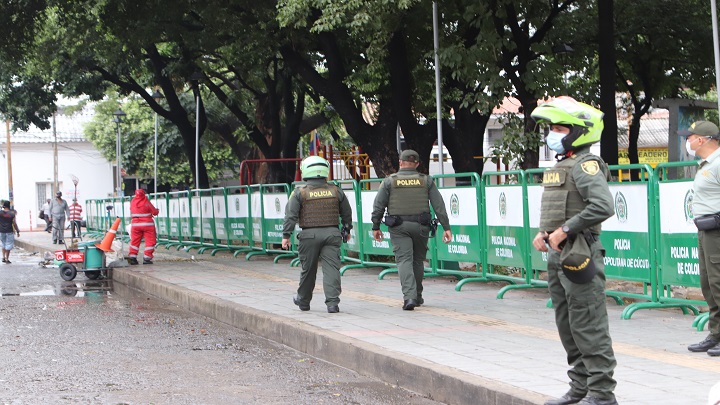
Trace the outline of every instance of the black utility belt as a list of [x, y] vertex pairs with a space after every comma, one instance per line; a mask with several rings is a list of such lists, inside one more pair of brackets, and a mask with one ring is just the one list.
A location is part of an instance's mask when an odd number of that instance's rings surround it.
[[714, 213], [716, 214], [711, 214], [695, 217], [693, 220], [696, 226], [699, 231], [705, 231], [717, 229], [720, 229], [720, 213]]
[[335, 225], [329, 225], [317, 226], [301, 227], [301, 229], [306, 230], [306, 229], [325, 228], [338, 228], [339, 224]]
[[[588, 242], [588, 244], [593, 244], [591, 243], [599, 240], [599, 234], [596, 234], [589, 231], [583, 231], [578, 234], [580, 234], [584, 235], [584, 236]], [[548, 231], [543, 231], [548, 235], [555, 231], [554, 230], [550, 230]]]
[[430, 213], [423, 213], [416, 215], [386, 215], [383, 222], [389, 227], [393, 227], [401, 224], [405, 221], [414, 222], [420, 223], [419, 224], [428, 226], [431, 224], [432, 220]]

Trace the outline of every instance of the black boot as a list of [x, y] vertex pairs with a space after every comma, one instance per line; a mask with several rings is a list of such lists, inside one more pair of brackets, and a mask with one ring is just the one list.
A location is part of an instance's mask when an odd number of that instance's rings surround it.
[[303, 304], [301, 303], [296, 294], [296, 296], [293, 297], [293, 303], [298, 306], [301, 311], [309, 311], [310, 309], [310, 308], [309, 304]]
[[576, 404], [580, 402], [586, 396], [584, 395], [580, 396], [569, 391], [561, 397], [556, 399], [546, 401], [544, 405], [565, 405]]
[[706, 352], [720, 343], [711, 336], [708, 336], [702, 341], [698, 343], [689, 345], [688, 350], [692, 352]]
[[414, 310], [415, 307], [418, 306], [418, 302], [416, 300], [412, 299], [407, 299], [409, 300], [404, 300], [404, 303], [402, 309], [405, 310]]
[[618, 403], [615, 398], [609, 399], [601, 399], [589, 396], [585, 398], [580, 402], [578, 402], [578, 405], [618, 405]]

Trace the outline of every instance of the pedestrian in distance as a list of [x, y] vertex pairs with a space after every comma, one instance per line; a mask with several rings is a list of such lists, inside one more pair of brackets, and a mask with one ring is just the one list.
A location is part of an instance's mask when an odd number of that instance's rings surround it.
[[44, 214], [44, 219], [46, 223], [46, 227], [44, 230], [45, 232], [52, 233], [52, 224], [50, 208], [51, 200], [49, 197], [43, 205], [41, 209]]
[[11, 209], [10, 201], [3, 201], [2, 206], [2, 211], [0, 211], [0, 244], [2, 244], [2, 262], [6, 264], [10, 264], [9, 256], [11, 251], [14, 247], [14, 242], [15, 234], [18, 238], [20, 235], [19, 228], [16, 222], [16, 215], [15, 211]]
[[76, 198], [73, 198], [73, 202], [69, 207], [69, 217], [71, 229], [71, 236], [73, 239], [77, 237], [76, 236], [82, 240], [81, 232], [82, 210], [82, 206], [78, 203]]
[[55, 199], [50, 202], [50, 214], [52, 225], [53, 244], [64, 244], [65, 219], [70, 217], [69, 207], [66, 201], [62, 197], [62, 192], [58, 191]]
[[298, 253], [302, 268], [297, 293], [293, 298], [293, 302], [302, 311], [309, 311], [316, 280], [318, 265], [322, 260], [323, 286], [327, 313], [338, 313], [341, 293], [341, 278], [339, 270], [341, 265], [340, 250], [343, 234], [339, 228], [340, 223], [348, 235], [352, 225], [352, 213], [349, 201], [341, 188], [326, 181], [329, 175], [329, 162], [320, 156], [310, 156], [301, 161], [301, 174], [305, 184], [296, 188], [287, 202], [283, 227], [282, 249], [290, 249], [290, 238], [298, 222], [301, 230], [297, 235], [298, 243]]
[[707, 121], [697, 121], [691, 125], [689, 129], [677, 132], [681, 136], [686, 137], [686, 150], [690, 156], [696, 156], [701, 159], [693, 183], [694, 196], [692, 206], [694, 221], [698, 229], [698, 253], [700, 282], [702, 294], [709, 307], [709, 316], [708, 323], [709, 335], [702, 341], [688, 346], [688, 350], [692, 352], [706, 352], [711, 356], [720, 356], [720, 260], [720, 196], [720, 131], [714, 123]]
[[129, 249], [129, 254], [127, 260], [130, 265], [138, 265], [137, 257], [139, 252], [139, 248], [143, 238], [145, 245], [143, 252], [143, 264], [153, 264], [154, 251], [156, 242], [156, 232], [155, 223], [153, 217], [158, 215], [159, 211], [149, 200], [144, 190], [137, 189], [133, 198], [130, 203], [131, 223], [131, 239]]
[[546, 405], [580, 404], [585, 405], [617, 405], [614, 393], [616, 382], [613, 378], [616, 362], [610, 336], [605, 294], [604, 249], [599, 239], [602, 222], [614, 214], [613, 199], [608, 186], [610, 172], [603, 160], [590, 152], [590, 145], [599, 141], [603, 130], [602, 111], [568, 97], [560, 97], [538, 106], [530, 115], [538, 123], [550, 126], [545, 142], [557, 155], [558, 163], [543, 173], [540, 230], [533, 240], [535, 250], [548, 253], [548, 286], [555, 313], [555, 319], [561, 342], [566, 352], [569, 365], [570, 390], [560, 398], [548, 401]]
[[399, 171], [385, 178], [381, 184], [375, 198], [371, 216], [373, 236], [376, 241], [381, 241], [383, 237], [380, 227], [383, 215], [387, 211], [384, 222], [388, 227], [397, 265], [403, 296], [403, 310], [411, 310], [424, 304], [423, 291], [424, 264], [431, 227], [434, 223], [430, 213], [430, 204], [434, 211], [437, 219], [444, 229], [443, 242], [448, 243], [453, 240], [449, 222], [442, 196], [435, 185], [432, 177], [417, 171], [420, 160], [419, 155], [416, 151], [408, 149], [399, 154]]

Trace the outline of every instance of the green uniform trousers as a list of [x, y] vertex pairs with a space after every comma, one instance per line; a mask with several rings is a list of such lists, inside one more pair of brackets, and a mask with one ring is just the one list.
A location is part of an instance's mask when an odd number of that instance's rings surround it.
[[556, 323], [562, 344], [567, 354], [567, 361], [571, 367], [569, 371], [571, 392], [577, 396], [589, 395], [601, 399], [613, 399], [616, 382], [613, 377], [616, 364], [610, 336], [605, 294], [605, 281], [603, 257], [604, 250], [600, 241], [595, 241], [591, 247], [593, 260], [598, 272], [591, 282], [584, 284], [576, 284], [567, 279], [560, 267], [559, 262], [560, 253], [551, 249], [548, 256], [548, 286], [555, 312]]
[[338, 305], [340, 301], [339, 296], [341, 292], [341, 279], [339, 271], [341, 264], [340, 258], [341, 234], [337, 227], [307, 228], [298, 233], [298, 252], [302, 268], [297, 292], [299, 303], [309, 305], [313, 295], [319, 261], [322, 260], [323, 284], [326, 306]]
[[422, 298], [423, 287], [422, 283], [424, 275], [424, 261], [426, 257], [429, 234], [429, 227], [416, 222], [404, 221], [402, 224], [389, 228], [390, 235], [396, 260], [404, 300], [413, 299], [420, 301]]
[[709, 307], [709, 315], [708, 326], [710, 334], [715, 340], [720, 340], [720, 311], [718, 306], [720, 303], [720, 229], [704, 231], [698, 231], [698, 246], [700, 281], [703, 296]]

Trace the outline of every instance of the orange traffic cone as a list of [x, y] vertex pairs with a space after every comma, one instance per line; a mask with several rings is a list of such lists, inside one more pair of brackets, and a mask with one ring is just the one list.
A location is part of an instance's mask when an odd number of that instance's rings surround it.
[[115, 221], [109, 230], [104, 237], [100, 244], [95, 244], [95, 247], [106, 252], [115, 252], [111, 249], [111, 245], [115, 237], [121, 221], [120, 217], [116, 217]]

